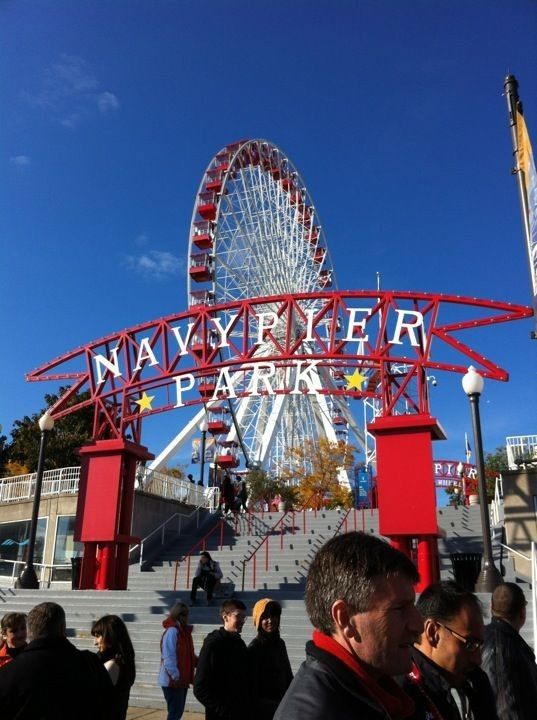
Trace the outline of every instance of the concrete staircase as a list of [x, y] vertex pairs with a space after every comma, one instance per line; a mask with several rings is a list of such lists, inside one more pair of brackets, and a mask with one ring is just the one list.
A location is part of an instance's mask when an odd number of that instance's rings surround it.
[[[346, 513], [338, 510], [289, 515], [281, 537], [281, 523], [269, 537], [268, 567], [266, 568], [266, 542], [259, 552], [256, 571], [256, 589], [253, 588], [253, 570], [249, 567], [245, 575], [245, 592], [241, 592], [242, 578], [242, 559], [251, 554], [274, 525], [281, 521], [282, 513], [253, 514], [225, 520], [220, 529], [220, 517], [214, 520], [215, 531], [208, 537], [206, 548], [221, 565], [224, 575], [223, 582], [235, 584], [236, 594], [246, 603], [249, 613], [258, 599], [269, 596], [280, 601], [283, 607], [282, 636], [287, 645], [292, 666], [295, 672], [304, 658], [304, 645], [311, 635], [311, 626], [304, 611], [303, 586], [308, 565], [317, 549], [336, 533]], [[191, 535], [169, 544], [160, 557], [140, 572], [138, 565], [131, 566], [128, 591], [78, 591], [51, 589], [37, 591], [0, 589], [0, 615], [12, 611], [28, 612], [37, 603], [45, 601], [59, 602], [66, 610], [69, 638], [80, 648], [91, 649], [94, 643], [90, 633], [91, 623], [104, 614], [118, 614], [126, 623], [136, 651], [137, 679], [131, 693], [131, 704], [146, 707], [164, 707], [162, 692], [155, 684], [160, 660], [159, 642], [162, 632], [161, 623], [169, 608], [178, 600], [189, 601], [189, 589], [186, 585], [186, 563], [180, 564], [177, 591], [173, 591], [176, 559], [184, 556], [200, 538]], [[198, 590], [199, 604], [191, 610], [190, 622], [194, 625], [194, 645], [198, 653], [206, 635], [220, 624], [218, 601], [212, 606], [206, 607], [204, 593]], [[256, 635], [250, 617], [244, 627], [243, 638], [247, 643]], [[187, 700], [187, 709], [198, 711], [202, 710], [190, 691]], [[198, 560], [193, 558], [191, 568], [191, 578]], [[206, 533], [209, 526], [205, 524], [202, 533]]]
[[[338, 531], [358, 530], [378, 534], [378, 515], [376, 511], [365, 510], [356, 512], [328, 511], [288, 515], [282, 538], [279, 526], [270, 534], [267, 567], [265, 542], [257, 554], [256, 587], [253, 587], [253, 561], [249, 561], [245, 574], [245, 590], [242, 592], [242, 562], [262, 541], [266, 534], [283, 516], [279, 513], [254, 514], [224, 521], [220, 529], [220, 517], [213, 518], [196, 534], [174, 540], [142, 573], [137, 564], [131, 567], [128, 591], [76, 591], [55, 589], [36, 591], [0, 589], [0, 615], [13, 610], [26, 612], [38, 603], [48, 600], [60, 603], [66, 611], [69, 637], [79, 648], [93, 648], [90, 630], [92, 621], [107, 613], [117, 614], [126, 621], [136, 651], [137, 679], [131, 693], [131, 704], [146, 707], [164, 708], [161, 690], [155, 685], [160, 659], [159, 642], [162, 631], [161, 623], [170, 606], [179, 599], [188, 602], [189, 590], [186, 584], [186, 562], [179, 565], [177, 592], [173, 591], [176, 558], [182, 558], [213, 525], [217, 528], [207, 540], [207, 549], [221, 565], [225, 582], [233, 583], [236, 595], [244, 601], [250, 613], [257, 599], [269, 596], [282, 603], [282, 636], [287, 645], [292, 667], [295, 673], [304, 658], [304, 645], [311, 635], [312, 629], [304, 609], [303, 589], [307, 568], [316, 550]], [[479, 507], [464, 508], [442, 508], [439, 512], [439, 526], [447, 536], [439, 542], [442, 576], [445, 580], [453, 576], [448, 553], [480, 550], [480, 534]], [[206, 635], [220, 624], [218, 605], [206, 607], [204, 592], [198, 591], [199, 604], [191, 609], [190, 621], [194, 626], [194, 645], [198, 653]], [[249, 616], [242, 636], [247, 644], [256, 635]], [[187, 697], [187, 710], [202, 711], [190, 691]], [[532, 646], [530, 605], [524, 636]], [[487, 618], [491, 598], [483, 594], [480, 598]], [[192, 576], [197, 561], [193, 558], [191, 568]]]

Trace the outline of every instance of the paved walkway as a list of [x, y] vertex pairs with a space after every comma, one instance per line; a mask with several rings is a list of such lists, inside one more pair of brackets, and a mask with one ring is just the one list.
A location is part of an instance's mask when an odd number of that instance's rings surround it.
[[[127, 720], [166, 720], [167, 714], [166, 710], [160, 709], [146, 708], [128, 707]], [[204, 714], [186, 711], [182, 716], [182, 720], [200, 720], [204, 718]]]

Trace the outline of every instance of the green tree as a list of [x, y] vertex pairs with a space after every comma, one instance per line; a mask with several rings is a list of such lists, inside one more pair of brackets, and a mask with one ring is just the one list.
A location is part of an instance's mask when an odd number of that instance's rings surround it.
[[[93, 406], [88, 406], [55, 422], [53, 431], [49, 434], [45, 459], [45, 469], [50, 469], [80, 465], [80, 459], [77, 452], [80, 447], [91, 440], [93, 425]], [[3, 455], [7, 458], [1, 473], [6, 477], [6, 466], [9, 462], [16, 463], [27, 468], [29, 472], [34, 472], [37, 468], [41, 435], [38, 423], [39, 417], [58, 400], [69, 388], [61, 387], [58, 394], [45, 394], [45, 408], [30, 416], [25, 416], [20, 420], [16, 420], [11, 431], [11, 442], [6, 445]], [[72, 398], [69, 405], [73, 405], [88, 398], [90, 393], [83, 393]]]
[[267, 471], [261, 468], [253, 468], [248, 473], [247, 477], [249, 504], [252, 506], [257, 502], [266, 503], [269, 507], [272, 500], [278, 492], [278, 483], [275, 478], [270, 475]]
[[508, 470], [508, 465], [507, 452], [505, 446], [500, 446], [492, 453], [485, 453], [484, 462], [486, 471], [492, 471], [497, 474], [502, 472]]

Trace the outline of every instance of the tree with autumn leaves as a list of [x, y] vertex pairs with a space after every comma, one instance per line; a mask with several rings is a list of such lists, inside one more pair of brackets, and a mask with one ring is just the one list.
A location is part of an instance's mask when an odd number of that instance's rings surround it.
[[352, 507], [353, 501], [352, 494], [347, 485], [341, 484], [340, 477], [342, 472], [350, 473], [354, 467], [354, 448], [342, 441], [334, 442], [324, 438], [316, 440], [307, 440], [300, 446], [290, 450], [287, 460], [286, 469], [282, 474], [282, 479], [289, 485], [296, 487], [299, 504], [303, 507], [309, 507], [318, 509], [322, 507]]

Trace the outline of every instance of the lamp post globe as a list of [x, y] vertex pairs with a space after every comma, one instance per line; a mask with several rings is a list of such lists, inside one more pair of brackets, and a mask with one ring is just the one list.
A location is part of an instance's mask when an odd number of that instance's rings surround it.
[[44, 469], [45, 452], [48, 436], [54, 426], [54, 420], [47, 410], [39, 419], [38, 423], [41, 433], [39, 454], [34, 494], [34, 498], [27, 553], [26, 564], [17, 582], [17, 586], [24, 589], [39, 589], [39, 583], [34, 566], [34, 557], [36, 537]]
[[470, 365], [467, 372], [462, 379], [462, 384], [464, 392], [469, 396], [473, 394], [481, 395], [484, 388], [484, 379], [477, 371], [475, 367]]
[[462, 377], [462, 387], [470, 401], [476, 458], [476, 464], [478, 483], [478, 490], [480, 501], [480, 513], [483, 542], [483, 560], [481, 570], [478, 576], [475, 587], [476, 592], [493, 592], [496, 587], [503, 582], [502, 577], [494, 563], [492, 549], [490, 521], [487, 498], [485, 471], [479, 407], [479, 399], [484, 387], [484, 380], [474, 366], [470, 366], [467, 373]]

